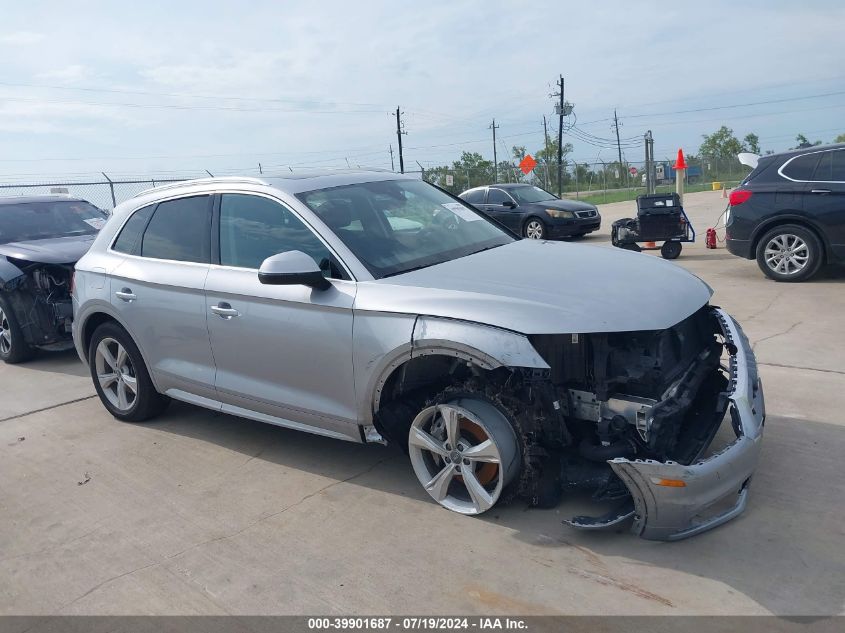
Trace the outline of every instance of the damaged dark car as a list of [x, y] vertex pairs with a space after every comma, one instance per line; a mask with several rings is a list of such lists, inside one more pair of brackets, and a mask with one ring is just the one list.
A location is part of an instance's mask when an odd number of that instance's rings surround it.
[[72, 348], [71, 331], [72, 312], [71, 289], [74, 264], [88, 249], [109, 215], [85, 200], [53, 195], [7, 198], [0, 198], [0, 359], [8, 363], [18, 363], [29, 359], [37, 349], [57, 350]]

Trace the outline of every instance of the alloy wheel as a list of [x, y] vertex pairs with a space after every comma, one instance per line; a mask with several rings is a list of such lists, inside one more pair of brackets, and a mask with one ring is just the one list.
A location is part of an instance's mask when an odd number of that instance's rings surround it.
[[11, 330], [9, 321], [5, 313], [1, 307], [0, 310], [0, 352], [5, 356], [11, 354], [12, 345]]
[[801, 271], [807, 266], [810, 256], [809, 248], [805, 241], [796, 235], [792, 234], [781, 234], [773, 237], [766, 245], [764, 252], [765, 262], [772, 271], [784, 275], [792, 275]]
[[134, 405], [138, 396], [138, 383], [135, 369], [130, 357], [123, 345], [113, 338], [104, 338], [97, 346], [95, 356], [95, 368], [97, 379], [102, 389], [103, 393], [111, 404], [121, 412], [129, 411]]
[[525, 229], [525, 236], [529, 239], [543, 239], [544, 235], [544, 227], [541, 221], [537, 220], [531, 220], [526, 224]]
[[505, 416], [493, 406], [480, 400], [466, 399], [455, 403], [441, 404], [424, 408], [413, 421], [409, 434], [409, 454], [417, 478], [432, 498], [445, 508], [463, 514], [481, 514], [494, 506], [499, 499], [504, 488], [513, 478], [519, 469], [518, 448], [515, 433]]

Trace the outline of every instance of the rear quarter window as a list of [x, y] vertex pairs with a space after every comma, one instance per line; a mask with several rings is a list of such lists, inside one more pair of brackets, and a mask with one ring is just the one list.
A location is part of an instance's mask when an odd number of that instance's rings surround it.
[[124, 225], [119, 234], [112, 247], [113, 251], [129, 254], [137, 254], [140, 237], [156, 205], [151, 205], [137, 210]]

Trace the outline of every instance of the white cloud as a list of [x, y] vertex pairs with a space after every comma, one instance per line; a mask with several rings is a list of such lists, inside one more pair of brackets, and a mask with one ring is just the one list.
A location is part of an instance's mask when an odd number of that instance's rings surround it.
[[78, 82], [89, 78], [90, 73], [87, 67], [80, 64], [73, 64], [57, 69], [49, 70], [37, 73], [35, 76], [37, 80], [69, 84]]
[[45, 39], [45, 35], [42, 33], [22, 30], [3, 34], [0, 34], [0, 44], [15, 45], [30, 45], [40, 42]]

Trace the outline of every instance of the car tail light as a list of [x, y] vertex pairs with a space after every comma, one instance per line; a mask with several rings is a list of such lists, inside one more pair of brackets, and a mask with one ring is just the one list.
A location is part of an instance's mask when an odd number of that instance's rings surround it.
[[732, 206], [737, 206], [742, 204], [749, 200], [752, 196], [752, 191], [748, 190], [735, 190], [730, 193], [729, 200], [729, 204]]

